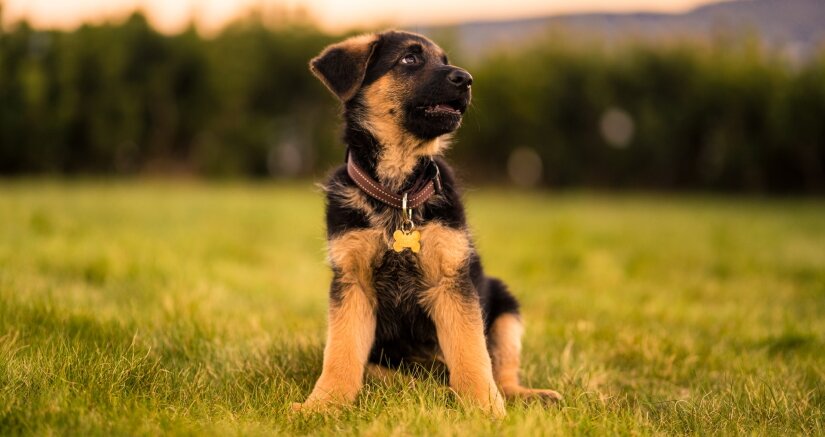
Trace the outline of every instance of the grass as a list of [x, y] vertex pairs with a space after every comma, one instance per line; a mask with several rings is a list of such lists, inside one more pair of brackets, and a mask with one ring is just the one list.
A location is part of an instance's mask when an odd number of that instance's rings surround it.
[[320, 370], [329, 273], [325, 265], [321, 196], [308, 184], [286, 186], [147, 182], [130, 183], [28, 181], [0, 183], [0, 434], [154, 435], [158, 434], [467, 435], [742, 434], [825, 435], [825, 205], [821, 201], [575, 194], [550, 195], [478, 190], [468, 193], [469, 215], [488, 273], [505, 278], [523, 303], [526, 325], [523, 377], [531, 385], [556, 388], [566, 396], [563, 405], [548, 409], [529, 404], [510, 404], [507, 419], [497, 423], [459, 406], [448, 389], [430, 378], [369, 381], [354, 407], [329, 416], [295, 416], [288, 413], [290, 403], [304, 399]]

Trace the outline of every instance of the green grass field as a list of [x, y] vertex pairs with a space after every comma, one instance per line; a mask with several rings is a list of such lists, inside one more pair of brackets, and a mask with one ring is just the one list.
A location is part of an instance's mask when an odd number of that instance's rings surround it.
[[289, 404], [306, 396], [320, 371], [329, 276], [325, 263], [322, 196], [308, 183], [288, 186], [170, 182], [0, 182], [0, 434], [156, 435], [160, 433], [209, 435], [300, 434], [427, 435], [690, 434], [825, 435], [825, 203], [820, 201], [577, 194], [527, 194], [478, 189], [467, 193], [470, 220], [488, 273], [504, 278], [521, 300], [527, 327], [522, 378], [531, 385], [556, 388], [566, 396], [563, 404], [547, 409], [535, 404], [509, 404], [507, 418], [497, 423], [461, 407], [448, 389], [431, 378], [398, 376], [388, 383], [369, 381], [354, 407], [329, 416], [289, 414]]

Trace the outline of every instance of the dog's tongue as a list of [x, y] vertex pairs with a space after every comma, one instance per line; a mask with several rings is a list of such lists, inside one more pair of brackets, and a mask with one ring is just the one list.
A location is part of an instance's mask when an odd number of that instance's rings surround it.
[[434, 109], [444, 111], [454, 111], [454, 109], [450, 106], [446, 104], [437, 104]]

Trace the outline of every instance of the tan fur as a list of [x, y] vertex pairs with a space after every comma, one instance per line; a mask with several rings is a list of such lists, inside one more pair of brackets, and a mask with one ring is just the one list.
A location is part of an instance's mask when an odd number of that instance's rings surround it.
[[506, 394], [519, 386], [519, 370], [521, 347], [521, 339], [523, 332], [523, 327], [517, 316], [513, 314], [503, 314], [496, 319], [491, 328], [491, 342], [493, 344], [492, 359], [495, 380]]
[[361, 116], [361, 122], [375, 137], [383, 145], [376, 168], [376, 172], [381, 182], [393, 191], [397, 191], [406, 178], [413, 170], [420, 156], [434, 156], [441, 153], [447, 143], [438, 138], [431, 140], [420, 140], [403, 128], [401, 97], [409, 92], [391, 73], [382, 77], [363, 90], [365, 111]]
[[341, 281], [346, 284], [358, 284], [366, 291], [371, 291], [372, 272], [377, 256], [382, 249], [387, 250], [387, 244], [383, 237], [383, 232], [374, 229], [353, 230], [339, 237], [332, 239], [328, 244], [328, 258], [333, 267], [339, 269], [342, 275]]
[[553, 390], [525, 388], [519, 383], [519, 376], [521, 345], [521, 340], [523, 333], [523, 324], [516, 314], [503, 314], [496, 318], [490, 330], [491, 350], [494, 378], [507, 398], [532, 397], [539, 397], [549, 400], [561, 400], [561, 395]]
[[356, 186], [342, 186], [336, 189], [335, 195], [340, 198], [343, 206], [352, 209], [363, 212], [365, 216], [370, 218], [376, 214], [375, 208], [368, 202], [367, 196], [361, 189]]
[[373, 303], [359, 286], [348, 286], [344, 292], [340, 305], [330, 308], [327, 342], [324, 352], [323, 367], [322, 372], [311, 393], [303, 404], [293, 404], [294, 410], [322, 410], [332, 405], [352, 403], [363, 384], [364, 368], [374, 339], [376, 323]]
[[468, 259], [470, 247], [468, 238], [465, 232], [449, 228], [439, 224], [429, 224], [422, 229], [422, 249], [419, 259], [427, 282], [430, 287], [422, 296], [422, 304], [428, 311], [436, 327], [439, 346], [450, 372], [450, 385], [462, 398], [478, 405], [495, 416], [500, 417], [505, 415], [503, 399], [493, 379], [492, 366], [486, 345], [481, 308], [476, 295], [468, 295], [459, 288], [466, 285], [459, 276]]
[[393, 209], [385, 209], [379, 213], [368, 201], [367, 196], [361, 189], [355, 186], [342, 186], [327, 188], [328, 192], [333, 192], [335, 196], [339, 198], [342, 205], [363, 212], [368, 219], [372, 228], [385, 230], [385, 241], [390, 241], [390, 236], [393, 230], [398, 229], [403, 218], [400, 211]]
[[362, 48], [367, 46], [378, 38], [377, 34], [372, 33], [368, 33], [364, 34], [353, 36], [337, 44], [339, 45], [337, 46], [351, 50], [362, 50]]
[[439, 346], [450, 373], [450, 385], [462, 399], [477, 405], [494, 416], [501, 417], [505, 415], [504, 402], [493, 377], [491, 361], [486, 346], [481, 308], [476, 297], [471, 299], [461, 296], [452, 281], [447, 281], [427, 291], [424, 297], [424, 303], [436, 327]]
[[451, 280], [456, 278], [461, 268], [467, 263], [471, 248], [469, 237], [465, 231], [451, 228], [436, 222], [431, 222], [420, 228], [422, 250], [419, 259], [426, 284], [430, 287], [435, 287], [443, 280], [447, 279]]
[[395, 377], [399, 376], [399, 372], [395, 369], [391, 369], [387, 367], [375, 364], [366, 364], [366, 374], [371, 378], [386, 382]]
[[354, 400], [363, 383], [364, 370], [374, 338], [376, 325], [375, 310], [375, 295], [371, 285], [373, 264], [380, 250], [387, 250], [381, 232], [374, 230], [361, 230], [350, 232], [341, 237], [331, 240], [329, 244], [329, 258], [332, 265], [341, 272], [340, 282], [343, 287], [340, 303], [329, 308], [329, 323], [322, 372], [312, 392], [303, 404], [293, 404], [295, 410], [321, 410], [331, 405], [349, 403]]

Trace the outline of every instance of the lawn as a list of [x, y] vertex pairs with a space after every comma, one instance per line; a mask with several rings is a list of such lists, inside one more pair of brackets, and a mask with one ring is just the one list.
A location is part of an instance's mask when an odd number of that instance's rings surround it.
[[825, 434], [825, 202], [818, 200], [735, 199], [726, 197], [521, 193], [476, 188], [467, 194], [470, 221], [488, 273], [504, 278], [522, 302], [526, 325], [523, 378], [530, 385], [555, 388], [566, 396], [561, 405], [509, 404], [507, 418], [497, 423], [461, 406], [435, 378], [398, 376], [388, 382], [369, 381], [353, 407], [328, 416], [289, 414], [289, 405], [307, 395], [321, 367], [329, 273], [325, 264], [322, 196], [310, 183], [286, 185], [177, 182], [5, 182], [0, 183], [0, 434], [156, 435], [161, 434], [463, 435], [668, 434]]

